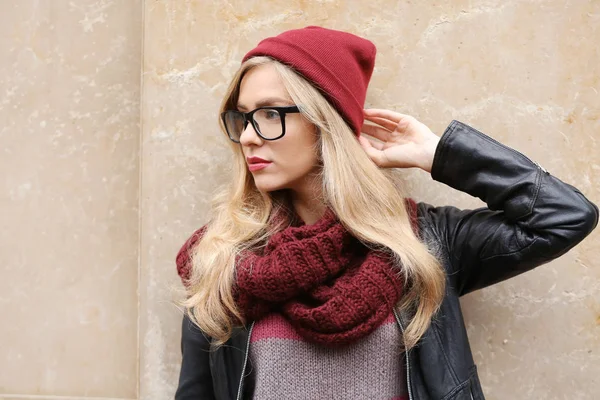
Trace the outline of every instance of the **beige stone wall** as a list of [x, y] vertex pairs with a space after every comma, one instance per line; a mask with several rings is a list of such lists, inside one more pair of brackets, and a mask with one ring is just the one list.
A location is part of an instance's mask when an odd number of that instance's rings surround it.
[[0, 313], [0, 398], [59, 396], [121, 398], [133, 399], [137, 397], [138, 345], [138, 298], [137, 294], [139, 242], [138, 211], [140, 132], [139, 128], [141, 29], [141, 3], [137, 1], [20, 1], [0, 0]]
[[[366, 105], [396, 109], [418, 117], [440, 135], [452, 118], [466, 122], [541, 163], [548, 171], [582, 190], [593, 201], [600, 204], [600, 47], [600, 1], [450, 1], [433, 3], [383, 0], [364, 2], [321, 1], [97, 0], [17, 1], [0, 0], [0, 179], [0, 316], [0, 399], [71, 399], [75, 398], [162, 399], [173, 397], [179, 369], [179, 311], [172, 304], [170, 287], [179, 284], [174, 265], [175, 252], [191, 232], [206, 221], [210, 192], [222, 182], [229, 159], [227, 146], [217, 128], [216, 112], [227, 82], [245, 51], [260, 39], [286, 29], [315, 24], [354, 32], [374, 41], [379, 53]], [[462, 301], [472, 346], [485, 392], [490, 399], [591, 399], [600, 392], [600, 261], [600, 234], [598, 230], [569, 254], [532, 272], [465, 297]], [[407, 183], [417, 200], [475, 208], [482, 202], [435, 182], [424, 172], [406, 171]]]

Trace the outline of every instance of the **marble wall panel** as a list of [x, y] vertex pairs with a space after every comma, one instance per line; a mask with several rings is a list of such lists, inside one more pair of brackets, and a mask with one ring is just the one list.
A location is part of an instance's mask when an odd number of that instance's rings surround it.
[[137, 308], [138, 259], [139, 119], [141, 55], [142, 2], [136, 0], [120, 1], [107, 0], [51, 1], [0, 1], [0, 143], [0, 314], [3, 318], [0, 332], [0, 398], [137, 398], [138, 375]]
[[[227, 176], [222, 172], [230, 158], [217, 126], [216, 111], [228, 81], [244, 53], [262, 38], [292, 28], [315, 24], [350, 31], [371, 39], [378, 47], [377, 61], [366, 105], [389, 108], [415, 115], [440, 135], [452, 118], [464, 121], [538, 161], [553, 174], [579, 187], [592, 201], [600, 201], [600, 189], [594, 183], [600, 181], [600, 101], [598, 96], [600, 55], [595, 38], [600, 37], [600, 3], [585, 1], [453, 1], [433, 3], [383, 0], [366, 2], [313, 1], [147, 1], [145, 33], [143, 119], [144, 189], [142, 243], [143, 270], [141, 300], [141, 398], [153, 398], [153, 393], [173, 394], [178, 370], [179, 313], [166, 301], [169, 285], [177, 285], [173, 255], [191, 232], [207, 220], [209, 193]], [[465, 297], [462, 301], [475, 356], [486, 393], [490, 399], [585, 398], [600, 391], [600, 384], [593, 371], [599, 360], [600, 306], [598, 253], [600, 241], [598, 231], [569, 254], [533, 272]], [[452, 204], [462, 207], [479, 207], [482, 202], [432, 181], [426, 173], [406, 170], [406, 184], [415, 198], [435, 204]]]

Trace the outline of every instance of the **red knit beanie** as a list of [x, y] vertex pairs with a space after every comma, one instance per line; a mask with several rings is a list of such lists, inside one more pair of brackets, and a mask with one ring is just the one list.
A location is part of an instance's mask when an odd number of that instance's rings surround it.
[[324, 95], [350, 126], [358, 137], [364, 121], [363, 110], [367, 88], [374, 67], [376, 48], [372, 42], [349, 33], [315, 26], [309, 26], [304, 28], [286, 31], [276, 36], [264, 39], [253, 49], [245, 55], [242, 62], [254, 56], [269, 56], [291, 67], [313, 83]]

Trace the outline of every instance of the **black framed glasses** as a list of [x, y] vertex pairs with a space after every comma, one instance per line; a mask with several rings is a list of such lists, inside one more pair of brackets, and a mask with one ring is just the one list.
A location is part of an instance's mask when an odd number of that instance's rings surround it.
[[259, 136], [265, 140], [275, 140], [279, 139], [285, 135], [285, 115], [291, 113], [300, 113], [300, 109], [296, 106], [277, 107], [269, 106], [267, 107], [261, 107], [246, 113], [235, 110], [229, 110], [222, 113], [221, 117], [229, 137], [234, 143], [240, 143], [240, 139], [241, 135], [247, 127], [248, 123], [251, 123], [254, 129]]

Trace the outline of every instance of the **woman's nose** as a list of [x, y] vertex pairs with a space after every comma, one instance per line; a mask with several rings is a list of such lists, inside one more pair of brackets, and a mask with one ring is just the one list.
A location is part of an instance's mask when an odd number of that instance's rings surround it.
[[263, 140], [257, 133], [252, 123], [248, 122], [245, 128], [242, 132], [240, 136], [240, 142], [242, 145], [257, 144], [262, 144]]

